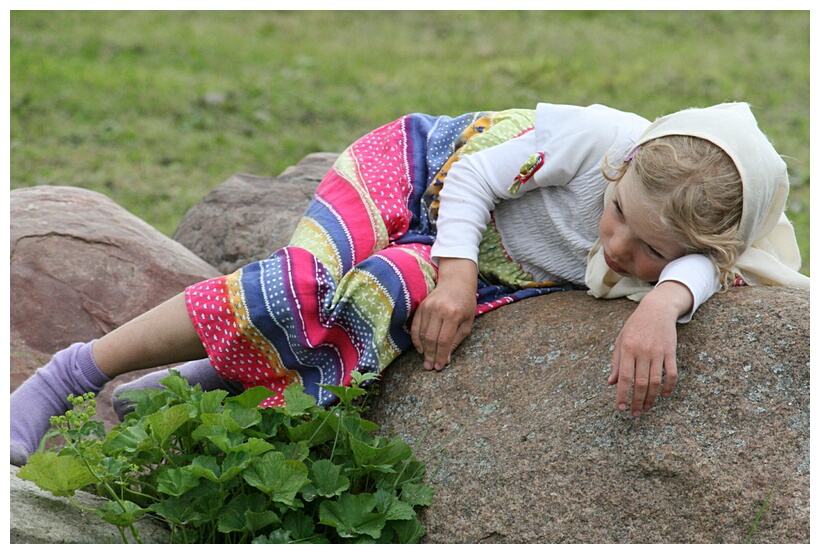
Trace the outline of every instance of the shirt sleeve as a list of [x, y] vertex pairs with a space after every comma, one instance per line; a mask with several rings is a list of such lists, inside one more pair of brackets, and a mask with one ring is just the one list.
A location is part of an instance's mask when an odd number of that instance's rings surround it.
[[678, 319], [678, 323], [688, 323], [697, 309], [701, 305], [720, 289], [720, 285], [716, 266], [712, 260], [706, 256], [699, 254], [690, 254], [672, 261], [663, 269], [656, 286], [665, 281], [676, 281], [686, 286], [692, 294], [693, 300], [692, 310]]
[[480, 242], [496, 204], [503, 200], [522, 195], [527, 189], [523, 189], [513, 194], [509, 189], [522, 166], [536, 150], [535, 132], [529, 132], [493, 147], [472, 154], [461, 159], [451, 167], [441, 191], [436, 240], [431, 253], [434, 263], [438, 265], [438, 257], [468, 258], [477, 263]]

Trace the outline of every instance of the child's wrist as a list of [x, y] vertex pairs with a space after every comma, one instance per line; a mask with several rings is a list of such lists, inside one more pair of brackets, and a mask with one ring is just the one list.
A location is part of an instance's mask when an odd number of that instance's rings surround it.
[[648, 300], [657, 308], [674, 315], [675, 319], [679, 318], [691, 312], [694, 304], [694, 297], [688, 286], [680, 282], [672, 280], [668, 280], [657, 285], [647, 296], [644, 300]]

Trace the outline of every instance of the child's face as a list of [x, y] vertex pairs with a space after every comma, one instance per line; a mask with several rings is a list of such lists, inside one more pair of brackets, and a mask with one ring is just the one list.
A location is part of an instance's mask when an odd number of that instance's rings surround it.
[[669, 231], [661, 226], [656, 207], [649, 205], [637, 195], [633, 172], [629, 169], [615, 187], [605, 207], [599, 226], [599, 235], [603, 248], [606, 262], [610, 268], [620, 274], [634, 277], [647, 282], [657, 281], [663, 268], [671, 261], [688, 253]]

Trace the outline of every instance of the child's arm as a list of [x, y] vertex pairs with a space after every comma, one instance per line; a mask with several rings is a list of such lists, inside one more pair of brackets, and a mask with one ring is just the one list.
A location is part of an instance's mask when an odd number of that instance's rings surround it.
[[475, 317], [477, 284], [477, 266], [472, 260], [461, 258], [439, 258], [438, 280], [435, 288], [418, 307], [414, 315], [411, 330], [411, 337], [414, 345], [418, 352], [424, 355], [424, 367], [428, 370], [434, 369], [441, 370], [448, 363], [452, 352], [470, 332]]
[[617, 385], [616, 404], [619, 410], [626, 410], [629, 405], [629, 393], [632, 388], [631, 414], [636, 417], [653, 406], [659, 390], [663, 397], [668, 397], [674, 388], [677, 378], [676, 352], [677, 340], [676, 323], [680, 317], [692, 311], [694, 300], [692, 293], [686, 285], [676, 281], [664, 281], [643, 298], [632, 315], [627, 319], [616, 340], [608, 384]]
[[689, 254], [669, 263], [661, 273], [658, 285], [644, 298], [624, 325], [616, 341], [609, 383], [618, 385], [616, 405], [621, 410], [625, 410], [629, 399], [629, 389], [633, 386], [632, 413], [636, 415], [652, 407], [656, 399], [664, 372], [666, 376], [661, 395], [667, 398], [673, 391], [677, 377], [676, 352], [676, 323], [687, 323], [697, 308], [721, 288], [716, 268], [711, 259], [702, 254]]

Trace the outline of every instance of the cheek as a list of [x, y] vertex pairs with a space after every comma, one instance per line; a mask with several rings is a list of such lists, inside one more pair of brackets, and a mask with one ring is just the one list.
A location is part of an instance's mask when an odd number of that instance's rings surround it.
[[657, 281], [662, 271], [668, 262], [664, 260], [663, 261], [652, 258], [648, 256], [642, 256], [638, 264], [638, 277], [643, 280], [649, 282]]
[[598, 235], [602, 238], [611, 235], [611, 218], [608, 214], [608, 210], [605, 209], [599, 221], [598, 230]]

